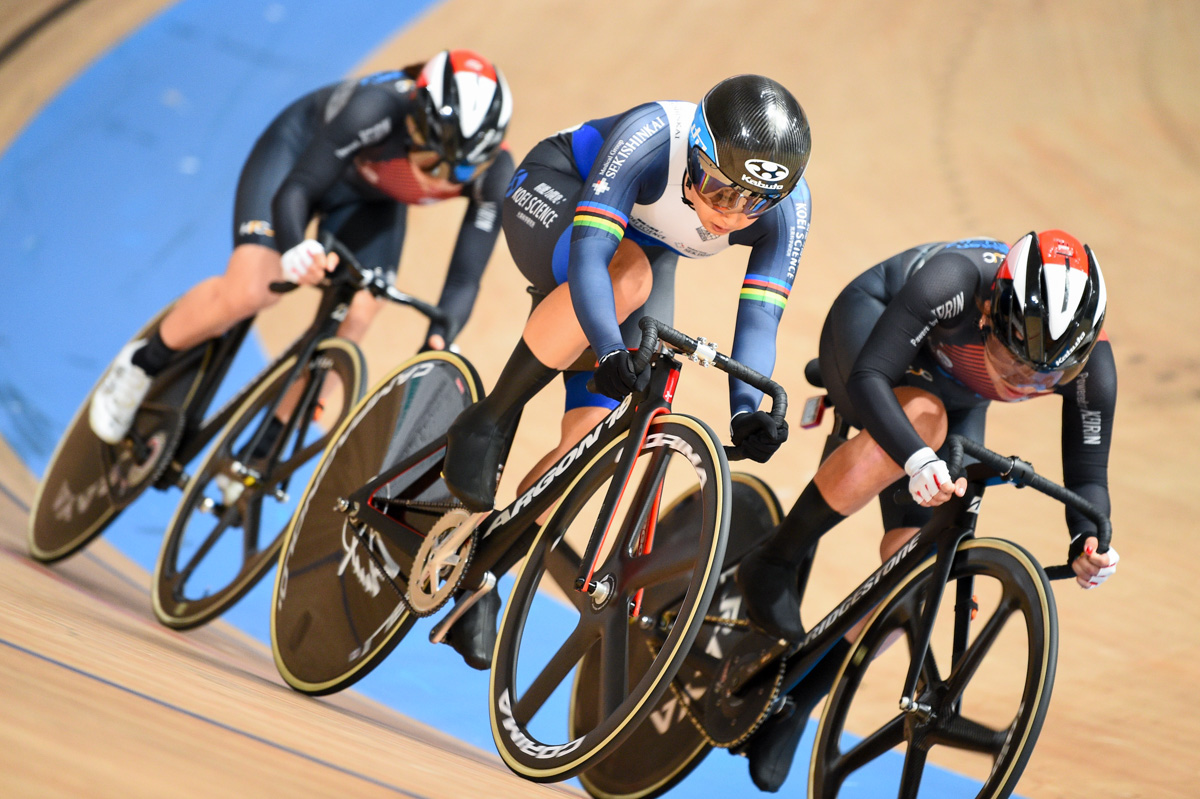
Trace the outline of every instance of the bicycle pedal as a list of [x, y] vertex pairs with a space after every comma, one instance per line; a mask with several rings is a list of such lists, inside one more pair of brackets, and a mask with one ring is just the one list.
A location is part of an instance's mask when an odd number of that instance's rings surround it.
[[438, 622], [430, 632], [429, 639], [431, 643], [437, 644], [443, 642], [451, 627], [487, 592], [493, 590], [497, 582], [497, 578], [490, 572], [486, 572], [482, 584], [476, 589], [458, 601], [442, 620]]

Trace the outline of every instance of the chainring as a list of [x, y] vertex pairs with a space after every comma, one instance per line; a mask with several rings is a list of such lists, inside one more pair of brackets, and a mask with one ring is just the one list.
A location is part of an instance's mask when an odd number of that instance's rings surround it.
[[407, 582], [408, 587], [406, 599], [411, 610], [418, 617], [428, 616], [438, 611], [454, 596], [470, 564], [477, 540], [476, 527], [485, 514], [473, 514], [461, 507], [446, 513], [433, 525], [416, 553]]

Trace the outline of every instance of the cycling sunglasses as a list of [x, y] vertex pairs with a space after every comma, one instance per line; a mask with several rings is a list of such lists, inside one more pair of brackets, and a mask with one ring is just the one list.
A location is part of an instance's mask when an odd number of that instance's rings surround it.
[[434, 178], [458, 184], [465, 184], [484, 172], [491, 165], [493, 158], [478, 164], [472, 164], [465, 162], [452, 163], [433, 150], [414, 150], [409, 152], [409, 160], [413, 167]]
[[1066, 383], [1075, 378], [1084, 368], [1086, 361], [1082, 361], [1065, 368], [1047, 371], [1040, 371], [1021, 360], [991, 332], [990, 328], [985, 328], [983, 337], [986, 357], [1000, 379], [1009, 386], [1015, 388], [1034, 388], [1040, 391], [1047, 391], [1058, 385]]
[[[758, 217], [772, 208], [785, 198], [786, 194], [770, 196], [744, 189], [730, 182], [728, 178], [710, 158], [697, 147], [691, 147], [688, 156], [689, 164], [688, 175], [696, 192], [707, 205], [724, 214], [740, 213], [752, 218]], [[698, 180], [692, 179], [692, 175], [699, 175]]]

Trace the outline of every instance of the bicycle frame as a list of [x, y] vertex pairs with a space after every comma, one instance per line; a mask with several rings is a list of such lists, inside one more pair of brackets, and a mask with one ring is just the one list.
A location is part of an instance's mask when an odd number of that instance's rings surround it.
[[[669, 411], [682, 365], [667, 353], [656, 356], [651, 382], [645, 394], [627, 397], [526, 491], [506, 507], [489, 513], [480, 520], [477, 549], [462, 583], [470, 592], [492, 587], [496, 575], [504, 574], [522, 558], [537, 534], [536, 519], [553, 506], [567, 492], [587, 462], [583, 454], [608, 449], [623, 432], [633, 431], [626, 442], [599, 519], [592, 533], [574, 587], [592, 594], [599, 589], [590, 576], [617, 505], [654, 418]], [[444, 437], [386, 471], [346, 498], [351, 519], [373, 529], [399, 547], [395, 562], [405, 572], [411, 571], [414, 557], [425, 537], [397, 521], [374, 503], [379, 489], [443, 455], [447, 444]], [[438, 627], [448, 627], [459, 614], [454, 614]]]
[[[963, 474], [963, 452], [981, 461], [966, 467], [967, 489], [962, 497], [956, 496], [934, 509], [932, 518], [911, 539], [810, 630], [804, 639], [788, 652], [784, 641], [777, 644], [750, 668], [745, 668], [732, 679], [731, 690], [738, 690], [764, 666], [786, 652], [785, 670], [781, 690], [784, 694], [799, 685], [829, 649], [896, 587], [903, 578], [935, 552], [934, 578], [930, 581], [900, 705], [902, 710], [921, 713], [924, 709], [916, 703], [916, 687], [928, 650], [937, 612], [960, 544], [974, 535], [985, 487], [1006, 482], [1019, 487], [1028, 486], [1077, 509], [1097, 522], [1098, 552], [1107, 551], [1112, 527], [1103, 512], [1085, 499], [1035, 473], [1029, 464], [1015, 457], [1002, 457], [964, 436], [953, 435], [948, 438], [949, 457], [948, 465], [951, 475]], [[957, 665], [967, 646], [967, 617], [959, 615], [954, 622], [951, 668]], [[1075, 575], [1068, 564], [1045, 568], [1049, 580], [1066, 579]], [[972, 585], [960, 581], [956, 596], [956, 609], [971, 603]]]
[[[171, 468], [164, 479], [168, 484], [187, 484], [183, 467], [201, 453], [212, 439], [228, 422], [247, 394], [257, 382], [257, 378], [243, 387], [212, 416], [205, 415], [254, 321], [252, 317], [240, 322], [220, 338], [213, 348], [206, 348], [201, 356], [209, 361], [202, 368], [202, 375], [185, 408], [186, 419], [183, 437], [172, 458]], [[350, 300], [359, 289], [348, 278], [332, 279], [323, 289], [323, 295], [313, 323], [276, 361], [282, 361], [294, 355], [297, 359], [284, 388], [272, 401], [267, 413], [273, 414], [291, 386], [308, 363], [320, 342], [334, 336], [349, 307]], [[300, 403], [304, 406], [310, 405], [315, 398], [316, 385], [312, 385]], [[266, 432], [264, 425], [247, 445], [252, 449]], [[191, 360], [186, 358], [169, 368], [184, 368]], [[304, 424], [308, 423], [311, 414], [304, 414]]]
[[[928, 648], [938, 610], [959, 544], [974, 536], [983, 493], [989, 479], [998, 476], [994, 471], [977, 464], [967, 469], [968, 486], [963, 497], [955, 497], [935, 509], [932, 519], [808, 632], [805, 638], [787, 655], [781, 693], [785, 694], [800, 683], [825, 655], [831, 647], [865, 617], [913, 570], [935, 553], [934, 579], [930, 581], [914, 651], [905, 685], [904, 697], [911, 699], [915, 694], [917, 682]], [[955, 663], [966, 648], [967, 628], [957, 625], [954, 631], [953, 650]], [[780, 645], [770, 657], [773, 661], [782, 650]], [[967, 585], [966, 599], [970, 600], [970, 589]]]

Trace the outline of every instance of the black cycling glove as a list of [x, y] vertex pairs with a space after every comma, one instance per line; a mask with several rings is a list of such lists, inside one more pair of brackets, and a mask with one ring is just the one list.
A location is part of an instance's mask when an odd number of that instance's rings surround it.
[[594, 373], [594, 383], [597, 392], [614, 400], [621, 400], [633, 391], [645, 391], [649, 384], [651, 370], [648, 365], [639, 373], [635, 371], [633, 354], [626, 350], [616, 350], [602, 357]]
[[788, 438], [788, 427], [786, 419], [777, 424], [771, 415], [764, 411], [739, 413], [731, 421], [731, 438], [734, 445], [739, 446], [749, 459], [764, 464]]

